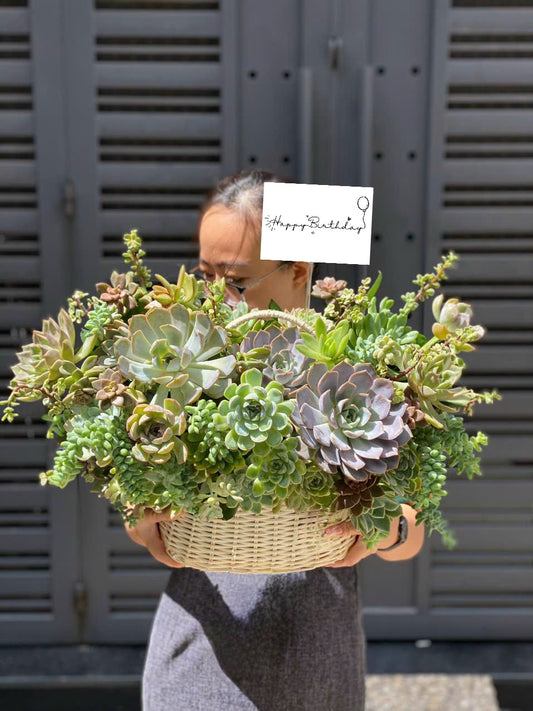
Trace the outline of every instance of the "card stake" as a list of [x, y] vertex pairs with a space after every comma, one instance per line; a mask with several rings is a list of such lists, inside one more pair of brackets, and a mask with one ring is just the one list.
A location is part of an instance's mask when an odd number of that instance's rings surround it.
[[264, 186], [263, 211], [260, 258], [274, 260], [358, 264], [368, 265], [370, 261], [371, 227], [373, 188], [367, 187], [266, 182]]

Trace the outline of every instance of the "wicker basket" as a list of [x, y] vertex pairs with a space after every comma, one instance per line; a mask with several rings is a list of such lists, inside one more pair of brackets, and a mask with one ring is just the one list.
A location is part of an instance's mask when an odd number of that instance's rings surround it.
[[185, 514], [175, 521], [158, 523], [169, 556], [187, 566], [205, 571], [241, 573], [281, 573], [308, 570], [329, 564], [343, 558], [355, 540], [356, 534], [340, 538], [322, 536], [322, 531], [326, 526], [345, 520], [349, 514], [348, 510], [330, 513], [320, 511], [298, 512], [284, 507], [276, 514], [265, 508], [258, 514], [239, 510], [231, 520], [199, 521], [190, 514]]

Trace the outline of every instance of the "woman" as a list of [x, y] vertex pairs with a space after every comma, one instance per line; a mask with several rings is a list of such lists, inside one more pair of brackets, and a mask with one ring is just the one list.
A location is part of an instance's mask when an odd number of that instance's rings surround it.
[[[171, 711], [182, 709], [207, 711], [254, 710], [265, 711], [364, 710], [366, 653], [356, 563], [371, 554], [358, 538], [344, 559], [331, 565], [305, 572], [281, 574], [253, 574], [207, 573], [184, 567], [167, 556], [158, 529], [157, 521], [168, 520], [168, 515], [148, 512], [145, 518], [127, 532], [134, 541], [145, 546], [155, 558], [174, 569], [160, 601], [152, 627], [143, 676], [143, 711]], [[245, 298], [250, 307], [266, 308], [272, 297], [284, 309], [305, 305], [308, 264], [304, 262], [280, 262], [259, 260], [263, 188], [264, 182], [281, 180], [268, 172], [250, 171], [227, 177], [211, 192], [201, 210], [199, 227], [200, 271], [207, 280], [226, 278], [228, 300], [233, 303]], [[408, 524], [408, 539], [398, 546], [399, 518], [392, 523], [390, 535], [379, 547], [395, 546], [393, 550], [376, 554], [387, 560], [404, 560], [417, 554], [423, 544], [423, 526], [414, 526], [415, 511], [410, 507], [401, 505]], [[330, 535], [351, 535], [355, 530], [350, 522], [332, 528]]]

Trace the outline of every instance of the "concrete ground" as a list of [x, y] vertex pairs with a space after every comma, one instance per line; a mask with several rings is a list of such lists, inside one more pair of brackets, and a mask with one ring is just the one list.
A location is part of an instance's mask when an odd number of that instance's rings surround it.
[[496, 693], [491, 677], [486, 675], [463, 674], [459, 675], [443, 674], [378, 674], [367, 676], [366, 691], [366, 711], [499, 711]]

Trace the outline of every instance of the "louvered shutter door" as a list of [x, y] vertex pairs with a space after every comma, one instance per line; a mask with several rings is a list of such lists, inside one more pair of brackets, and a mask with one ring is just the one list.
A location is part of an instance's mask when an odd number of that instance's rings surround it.
[[429, 633], [444, 637], [507, 638], [530, 638], [532, 626], [533, 580], [533, 226], [533, 97], [531, 83], [533, 75], [533, 2], [498, 2], [486, 0], [457, 0], [438, 3], [435, 18], [432, 133], [428, 233], [430, 237], [427, 266], [437, 262], [441, 253], [452, 249], [460, 255], [460, 264], [446, 283], [445, 293], [459, 296], [473, 305], [475, 320], [486, 324], [488, 332], [475, 353], [465, 355], [465, 385], [479, 390], [499, 388], [504, 399], [491, 406], [477, 405], [467, 427], [471, 434], [482, 428], [489, 436], [489, 444], [483, 454], [484, 479], [469, 483], [452, 474], [444, 510], [457, 534], [459, 547], [453, 552], [432, 541], [428, 570]]
[[[77, 572], [76, 488], [61, 492], [41, 487], [37, 475], [50, 466], [53, 453], [50, 441], [45, 438], [46, 424], [40, 419], [45, 409], [38, 403], [25, 403], [19, 410], [19, 417], [11, 424], [4, 422], [0, 425], [0, 637], [1, 643], [26, 642], [65, 642], [75, 640], [77, 632], [71, 599]], [[48, 258], [44, 255], [55, 246], [48, 238], [45, 210], [40, 210], [41, 196], [38, 187], [47, 170], [38, 153], [39, 137], [43, 127], [37, 112], [37, 99], [33, 84], [36, 61], [31, 33], [30, 9], [26, 0], [9, 0], [0, 5], [0, 398], [6, 398], [16, 352], [29, 342], [32, 329], [41, 327], [42, 319], [51, 315], [61, 275], [44, 274], [40, 267]], [[61, 248], [56, 244], [58, 261]]]
[[[71, 120], [71, 142], [78, 150], [89, 145], [96, 159], [89, 169], [93, 180], [86, 202], [80, 204], [79, 229], [84, 229], [81, 222], [94, 225], [92, 233], [79, 240], [79, 261], [91, 262], [90, 271], [106, 282], [112, 269], [122, 269], [122, 233], [137, 227], [148, 253], [147, 266], [173, 280], [182, 261], [192, 266], [198, 248], [193, 240], [197, 225], [198, 209], [207, 191], [232, 167], [233, 155], [223, 159], [221, 34], [223, 26], [219, 2], [122, 2], [118, 0], [96, 0], [83, 18], [79, 11], [66, 10], [71, 42], [83, 42], [84, 57], [69, 81], [69, 108], [74, 115], [82, 105], [95, 118], [84, 127]], [[159, 595], [170, 572], [126, 536], [120, 516], [85, 487], [82, 496], [83, 543], [82, 558], [88, 605], [84, 639], [96, 642], [145, 642]], [[72, 166], [74, 184], [83, 185], [87, 157], [80, 155]], [[93, 255], [82, 252], [91, 239]], [[85, 22], [92, 28], [88, 37]], [[86, 77], [85, 87], [79, 80]]]

